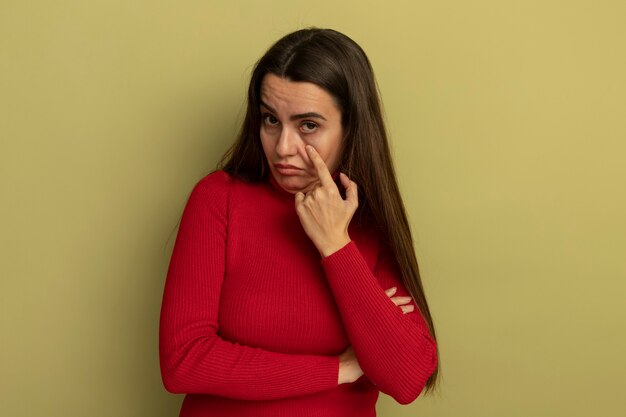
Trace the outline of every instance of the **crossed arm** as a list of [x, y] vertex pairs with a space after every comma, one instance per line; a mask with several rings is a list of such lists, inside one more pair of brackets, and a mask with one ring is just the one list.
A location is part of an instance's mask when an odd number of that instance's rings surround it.
[[[218, 171], [206, 177], [196, 185], [186, 205], [168, 270], [161, 310], [159, 341], [162, 378], [167, 391], [178, 393], [201, 393], [248, 400], [270, 400], [309, 394], [334, 388], [338, 385], [339, 356], [331, 356], [278, 353], [226, 341], [219, 336], [217, 315], [221, 288], [225, 271], [225, 246], [228, 217], [229, 179], [226, 173]], [[382, 289], [397, 286], [397, 296], [407, 295], [391, 253], [383, 248], [374, 272], [370, 270], [354, 242], [350, 242], [321, 261], [358, 361], [365, 375], [381, 390], [403, 404], [413, 401], [419, 394], [436, 365], [435, 344], [419, 311], [404, 314]]]

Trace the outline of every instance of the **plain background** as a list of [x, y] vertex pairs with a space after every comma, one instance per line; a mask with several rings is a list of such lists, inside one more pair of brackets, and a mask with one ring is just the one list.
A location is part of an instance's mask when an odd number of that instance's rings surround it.
[[164, 280], [179, 218], [193, 184], [209, 172], [233, 140], [242, 114], [245, 90], [252, 65], [274, 41], [289, 32], [308, 25], [336, 28], [356, 40], [371, 57], [381, 92], [399, 179], [414, 234], [416, 251], [441, 346], [441, 392], [403, 407], [382, 393], [378, 406], [379, 416], [479, 417], [624, 415], [626, 254], [625, 142], [626, 5], [622, 0], [556, 1], [307, 1], [33, 1], [1, 0], [0, 5], [0, 361], [0, 415], [5, 416], [176, 416], [182, 399], [163, 390], [158, 367], [158, 317]]

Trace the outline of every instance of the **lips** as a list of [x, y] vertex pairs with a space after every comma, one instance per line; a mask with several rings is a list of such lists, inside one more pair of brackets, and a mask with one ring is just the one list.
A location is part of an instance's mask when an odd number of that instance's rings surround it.
[[301, 172], [306, 172], [302, 169], [289, 164], [275, 164], [275, 170], [278, 174], [284, 178], [285, 177], [297, 177], [302, 175]]
[[301, 170], [301, 168], [288, 164], [276, 164], [274, 165], [276, 168], [291, 169], [296, 169]]

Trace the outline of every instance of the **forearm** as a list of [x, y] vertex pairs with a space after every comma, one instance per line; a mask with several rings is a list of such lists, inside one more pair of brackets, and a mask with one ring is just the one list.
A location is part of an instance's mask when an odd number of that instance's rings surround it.
[[405, 314], [387, 297], [353, 241], [321, 261], [350, 340], [361, 367], [370, 380], [377, 385], [380, 390], [392, 396], [400, 403], [409, 403], [419, 395], [436, 365], [436, 347], [425, 322], [418, 311]]
[[164, 385], [168, 391], [175, 393], [209, 394], [244, 400], [271, 400], [309, 394], [336, 387], [338, 383], [339, 367], [339, 356], [332, 356], [278, 353], [226, 341], [217, 336], [201, 337], [176, 346], [166, 340], [161, 341], [161, 369]]

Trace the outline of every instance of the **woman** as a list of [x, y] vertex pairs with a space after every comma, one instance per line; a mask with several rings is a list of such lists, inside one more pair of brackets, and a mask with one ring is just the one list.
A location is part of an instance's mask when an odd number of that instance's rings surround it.
[[294, 32], [276, 42], [255, 65], [249, 86], [247, 112], [237, 141], [224, 156], [218, 169], [197, 182], [185, 207], [168, 272], [161, 311], [160, 337], [161, 371], [167, 391], [186, 394], [180, 416], [306, 416], [374, 416], [379, 390], [408, 405], [424, 390], [433, 390], [438, 372], [438, 352], [433, 324], [420, 280], [409, 227], [395, 177], [371, 65], [362, 49], [351, 39], [335, 30], [311, 28]]

